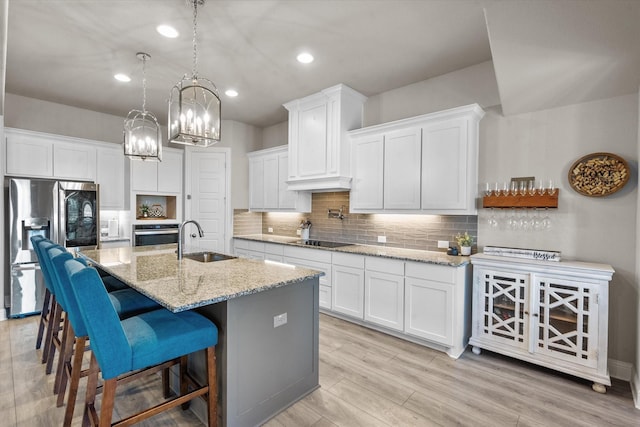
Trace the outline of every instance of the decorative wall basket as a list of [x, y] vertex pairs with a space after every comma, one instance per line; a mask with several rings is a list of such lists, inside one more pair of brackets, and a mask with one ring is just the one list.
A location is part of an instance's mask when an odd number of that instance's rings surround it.
[[589, 197], [601, 197], [610, 195], [622, 189], [629, 179], [630, 173], [629, 167], [626, 161], [621, 157], [611, 153], [599, 152], [586, 155], [574, 162], [568, 173], [568, 180], [570, 185], [576, 192]]

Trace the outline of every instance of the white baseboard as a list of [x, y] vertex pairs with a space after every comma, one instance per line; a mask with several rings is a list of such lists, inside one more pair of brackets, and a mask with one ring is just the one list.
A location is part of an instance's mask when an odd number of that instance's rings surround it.
[[635, 407], [640, 410], [640, 376], [638, 372], [634, 369], [634, 373], [631, 379], [630, 384], [634, 402]]
[[625, 381], [630, 382], [634, 373], [634, 369], [632, 364], [613, 359], [609, 359], [608, 362], [609, 373], [611, 377]]

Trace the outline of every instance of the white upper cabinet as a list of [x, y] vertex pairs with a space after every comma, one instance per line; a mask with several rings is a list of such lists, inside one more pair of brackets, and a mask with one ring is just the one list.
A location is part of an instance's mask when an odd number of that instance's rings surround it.
[[183, 151], [178, 149], [170, 149], [163, 146], [163, 151], [162, 162], [151, 162], [136, 160], [130, 160], [131, 170], [131, 186], [132, 190], [137, 192], [158, 193], [164, 194], [169, 193], [174, 194], [178, 194], [182, 192], [183, 173]]
[[78, 138], [7, 128], [5, 132], [6, 140], [6, 174], [27, 177], [35, 177], [89, 181], [96, 181], [96, 142]]
[[377, 213], [476, 214], [476, 200], [478, 148], [478, 124], [485, 112], [476, 104], [369, 127], [349, 132], [352, 147], [353, 183], [350, 198], [350, 211], [356, 213]]
[[6, 174], [10, 175], [30, 177], [44, 177], [49, 178], [53, 177], [53, 141], [42, 136], [34, 134], [30, 132], [25, 132], [15, 129], [5, 128], [6, 146]]
[[100, 209], [125, 210], [125, 158], [123, 152], [122, 146], [110, 143], [114, 147], [105, 146], [96, 148], [96, 181], [100, 186]]
[[366, 97], [345, 85], [339, 84], [315, 94], [284, 104], [289, 113], [289, 167], [288, 180], [289, 190], [327, 191], [351, 189], [351, 177], [350, 148], [347, 131], [361, 127], [363, 106]]
[[413, 210], [420, 209], [421, 144], [421, 135], [420, 128], [409, 128], [390, 132], [385, 135], [384, 160], [384, 209]]
[[368, 210], [378, 210], [383, 208], [383, 173], [384, 151], [384, 134], [374, 134], [365, 136], [361, 138], [354, 138], [352, 147], [353, 175], [352, 187], [350, 195], [350, 200], [351, 210], [355, 209]]
[[311, 193], [307, 192], [289, 190], [286, 181], [288, 177], [288, 160], [287, 145], [273, 148], [257, 151], [248, 154], [249, 160], [249, 208], [253, 211], [286, 211], [311, 212]]

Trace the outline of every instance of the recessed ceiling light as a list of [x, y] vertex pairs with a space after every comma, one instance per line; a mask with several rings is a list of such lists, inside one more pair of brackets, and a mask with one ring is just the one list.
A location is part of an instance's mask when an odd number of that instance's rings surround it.
[[307, 52], [302, 52], [304, 53], [300, 53], [297, 57], [297, 59], [300, 63], [307, 64], [313, 62], [314, 58], [311, 54]]
[[179, 32], [174, 28], [168, 25], [158, 25], [156, 28], [157, 32], [165, 37], [170, 38], [176, 38], [179, 36]]
[[229, 97], [236, 97], [238, 96], [238, 92], [236, 90], [232, 89], [229, 89], [225, 91], [225, 94]]
[[128, 75], [121, 73], [117, 73], [119, 74], [115, 74], [114, 77], [115, 79], [121, 82], [130, 82], [131, 80], [131, 79]]

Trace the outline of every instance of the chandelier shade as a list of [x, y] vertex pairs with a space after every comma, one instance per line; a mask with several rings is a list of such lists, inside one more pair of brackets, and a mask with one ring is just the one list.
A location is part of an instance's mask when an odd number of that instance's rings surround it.
[[147, 111], [135, 110], [131, 110], [124, 122], [124, 151], [126, 156], [133, 159], [137, 159], [153, 161], [161, 161], [162, 157], [161, 131], [157, 120], [153, 114]]
[[185, 77], [171, 89], [169, 101], [169, 139], [172, 143], [176, 143], [206, 147], [210, 146], [220, 141], [221, 103], [216, 86], [206, 78], [189, 78]]
[[162, 144], [160, 127], [156, 118], [152, 113], [146, 110], [146, 86], [145, 65], [150, 56], [145, 53], [140, 52], [136, 55], [143, 63], [143, 101], [142, 110], [135, 109], [130, 111], [124, 121], [123, 139], [124, 155], [132, 159], [138, 159], [148, 161], [162, 161]]
[[168, 132], [168, 138], [171, 143], [175, 143], [203, 147], [208, 147], [220, 141], [221, 113], [221, 103], [216, 85], [208, 79], [198, 77], [197, 68], [197, 9], [199, 5], [203, 5], [205, 0], [188, 0], [193, 8], [193, 65], [191, 78], [186, 75], [171, 90], [169, 98], [169, 106], [167, 126]]

